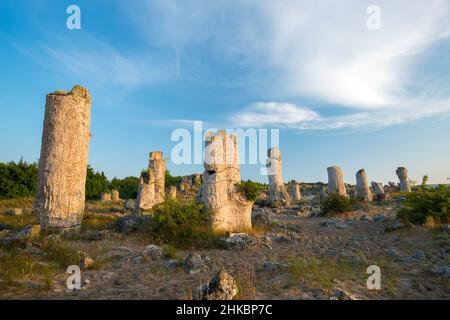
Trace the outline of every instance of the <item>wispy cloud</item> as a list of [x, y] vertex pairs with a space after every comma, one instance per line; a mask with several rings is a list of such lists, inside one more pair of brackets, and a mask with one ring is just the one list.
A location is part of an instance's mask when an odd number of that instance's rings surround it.
[[365, 128], [369, 129], [386, 127], [392, 125], [405, 123], [420, 119], [441, 115], [450, 111], [450, 99], [446, 101], [440, 101], [425, 105], [418, 103], [403, 109], [383, 109], [359, 111], [340, 116], [324, 116], [306, 107], [302, 107], [291, 104], [271, 102], [267, 103], [256, 103], [244, 108], [244, 110], [231, 118], [230, 121], [234, 126], [249, 127], [266, 127], [271, 126], [307, 130], [319, 130], [352, 129]]
[[158, 27], [144, 18], [140, 19], [142, 29], [150, 30], [153, 37], [157, 34], [164, 35], [156, 38], [162, 43], [174, 47], [178, 67], [183, 71], [183, 61], [192, 62], [198, 54], [206, 50], [223, 62], [252, 70], [269, 70], [270, 80], [262, 81], [267, 74], [248, 78], [246, 85], [248, 89], [260, 95], [260, 100], [279, 100], [314, 101], [321, 105], [334, 105], [346, 114], [338, 117], [321, 116], [312, 104], [309, 108], [288, 105], [280, 102], [260, 106], [253, 104], [246, 110], [233, 117], [239, 124], [278, 124], [302, 129], [306, 127], [333, 128], [368, 126], [382, 126], [402, 123], [449, 112], [448, 78], [445, 82], [429, 68], [425, 70], [428, 81], [421, 81], [424, 77], [423, 70], [418, 71], [418, 65], [430, 63], [422, 59], [438, 42], [449, 41], [450, 27], [450, 3], [445, 0], [417, 1], [405, 0], [392, 1], [381, 0], [376, 3], [381, 9], [381, 30], [370, 31], [366, 25], [367, 16], [366, 9], [373, 1], [352, 0], [343, 2], [320, 0], [311, 3], [293, 0], [275, 1], [216, 1], [206, 4], [201, 1], [177, 2], [169, 1], [146, 1], [148, 11], [142, 10], [144, 16], [150, 12], [158, 13]]

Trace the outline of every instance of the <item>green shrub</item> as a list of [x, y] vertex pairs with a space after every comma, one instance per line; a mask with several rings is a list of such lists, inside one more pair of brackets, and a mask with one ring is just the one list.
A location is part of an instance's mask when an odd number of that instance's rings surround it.
[[399, 217], [405, 221], [415, 224], [424, 224], [430, 216], [436, 221], [442, 223], [450, 223], [450, 186], [446, 185], [441, 185], [435, 188], [426, 188], [423, 184], [418, 190], [405, 194], [405, 199], [399, 212]]
[[262, 189], [262, 185], [259, 183], [248, 180], [249, 181], [242, 181], [241, 183], [237, 183], [236, 185], [237, 191], [244, 194], [247, 199], [251, 201], [255, 201], [258, 197], [260, 192]]
[[149, 229], [150, 237], [155, 241], [167, 243], [179, 248], [188, 248], [202, 246], [209, 246], [211, 241], [214, 240], [215, 236], [211, 229], [210, 216], [208, 212], [204, 210], [202, 205], [197, 204], [194, 202], [184, 204], [174, 199], [169, 199], [153, 208], [153, 218], [149, 223]]
[[351, 206], [351, 202], [349, 198], [336, 193], [333, 193], [329, 195], [322, 201], [321, 206], [322, 214], [327, 216], [349, 212], [352, 210]]

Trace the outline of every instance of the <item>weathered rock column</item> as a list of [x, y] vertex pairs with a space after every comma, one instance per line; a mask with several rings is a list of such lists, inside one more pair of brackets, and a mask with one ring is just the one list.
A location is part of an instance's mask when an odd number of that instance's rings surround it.
[[372, 194], [369, 187], [367, 176], [364, 169], [360, 169], [356, 174], [356, 194], [358, 198], [367, 201], [371, 201], [372, 199]]
[[290, 185], [290, 189], [291, 197], [292, 202], [299, 202], [303, 199], [302, 198], [300, 190], [300, 184], [294, 181], [291, 181]]
[[147, 171], [142, 173], [138, 190], [138, 195], [136, 201], [136, 211], [139, 213], [143, 213], [143, 211], [150, 210], [154, 206], [163, 202], [165, 197], [165, 162], [162, 152], [151, 152], [150, 155], [149, 166]]
[[206, 146], [205, 155], [203, 181], [197, 196], [200, 203], [204, 204], [206, 209], [210, 211], [212, 215], [212, 226], [214, 231], [241, 232], [251, 229], [251, 213], [253, 202], [246, 199], [244, 195], [236, 191], [236, 184], [241, 182], [240, 171], [238, 160], [238, 153], [237, 136], [228, 134], [222, 131], [218, 133], [213, 133], [209, 132], [206, 137], [205, 148]]
[[377, 195], [385, 195], [385, 192], [384, 187], [382, 183], [372, 182], [371, 183], [372, 189], [374, 194]]
[[337, 193], [344, 196], [347, 196], [347, 194], [343, 177], [343, 173], [342, 169], [338, 166], [335, 166], [327, 168], [328, 176], [328, 192], [329, 194], [333, 193]]
[[290, 206], [291, 202], [290, 197], [283, 182], [282, 171], [282, 166], [281, 153], [279, 148], [272, 148], [268, 150], [268, 159], [266, 165], [268, 173], [269, 183], [269, 193], [270, 201], [274, 204], [280, 202], [285, 206]]
[[118, 190], [112, 190], [111, 193], [111, 201], [115, 202], [119, 202], [121, 201], [120, 196], [120, 194]]
[[100, 194], [100, 201], [103, 202], [110, 202], [112, 200], [111, 193], [107, 192], [104, 192]]
[[171, 186], [169, 190], [169, 198], [172, 199], [176, 199], [177, 195], [177, 187], [175, 186]]
[[411, 187], [409, 184], [408, 180], [408, 176], [407, 169], [403, 167], [398, 167], [396, 171], [396, 173], [400, 181], [400, 191], [403, 192], [411, 192]]
[[48, 94], [46, 100], [44, 124], [37, 185], [37, 190], [34, 207], [38, 222], [43, 229], [63, 229], [76, 228], [80, 226], [85, 206], [85, 188], [87, 171], [88, 151], [90, 136], [91, 99], [88, 90], [80, 86], [75, 86], [70, 93], [60, 92]]

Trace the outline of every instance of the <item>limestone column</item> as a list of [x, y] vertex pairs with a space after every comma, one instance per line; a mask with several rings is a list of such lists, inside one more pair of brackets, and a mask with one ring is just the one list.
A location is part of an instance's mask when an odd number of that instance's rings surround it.
[[302, 198], [300, 190], [300, 186], [298, 182], [292, 181], [290, 185], [291, 199], [294, 202], [299, 202], [303, 199]]
[[372, 182], [371, 183], [372, 189], [374, 194], [377, 196], [384, 196], [385, 194], [385, 192], [384, 187], [382, 183]]
[[116, 202], [120, 202], [121, 198], [120, 200], [120, 194], [118, 190], [112, 190], [111, 193], [111, 201]]
[[111, 193], [107, 192], [104, 192], [100, 194], [100, 201], [103, 202], [110, 202], [112, 199]]
[[398, 167], [396, 171], [396, 173], [400, 181], [400, 191], [403, 192], [411, 192], [411, 187], [409, 184], [408, 180], [408, 176], [407, 169], [403, 167]]
[[291, 205], [290, 197], [283, 182], [282, 171], [282, 164], [281, 153], [279, 148], [272, 148], [268, 150], [268, 159], [266, 165], [268, 173], [269, 183], [269, 196], [272, 203], [280, 202], [287, 206]]
[[85, 188], [87, 171], [88, 149], [90, 138], [91, 99], [88, 90], [80, 86], [76, 86], [69, 92], [56, 92], [47, 95], [46, 100], [44, 123], [41, 150], [38, 173], [37, 190], [34, 206], [37, 220], [43, 229], [63, 229], [76, 228], [80, 226], [85, 206]]
[[171, 186], [169, 190], [169, 198], [172, 199], [176, 199], [177, 195], [177, 187], [175, 186]]
[[204, 204], [205, 208], [211, 212], [212, 227], [215, 231], [238, 232], [244, 232], [252, 228], [251, 219], [251, 214], [253, 202], [248, 200], [245, 196], [237, 191], [236, 184], [241, 183], [240, 170], [238, 159], [238, 148], [236, 135], [228, 135], [226, 132], [222, 131], [218, 133], [209, 132], [206, 137], [205, 147], [205, 158], [204, 165], [205, 169], [202, 180], [202, 184], [197, 196], [200, 203]]
[[149, 166], [147, 171], [142, 173], [138, 190], [138, 194], [136, 202], [136, 211], [139, 213], [144, 213], [144, 211], [150, 210], [154, 206], [163, 202], [165, 197], [165, 161], [163, 158], [163, 153], [158, 151], [159, 152], [151, 152], [150, 155]]
[[371, 201], [372, 199], [372, 195], [369, 186], [367, 176], [364, 169], [360, 169], [356, 174], [356, 192], [357, 198], [361, 199], [365, 201]]
[[329, 194], [333, 193], [337, 193], [344, 196], [347, 196], [343, 175], [343, 173], [342, 169], [338, 166], [335, 166], [327, 168], [328, 176], [328, 192]]

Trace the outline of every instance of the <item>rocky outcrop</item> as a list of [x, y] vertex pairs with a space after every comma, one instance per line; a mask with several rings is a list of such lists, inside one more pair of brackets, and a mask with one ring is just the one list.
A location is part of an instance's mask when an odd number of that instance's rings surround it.
[[91, 100], [88, 90], [80, 86], [75, 86], [70, 93], [61, 92], [48, 94], [46, 100], [44, 124], [38, 174], [37, 190], [34, 207], [38, 223], [45, 229], [60, 229], [79, 228], [85, 208], [85, 190], [88, 155], [88, 147], [90, 139]]
[[283, 182], [282, 171], [282, 164], [281, 153], [278, 148], [272, 148], [268, 150], [268, 159], [266, 165], [268, 173], [269, 183], [269, 197], [271, 202], [274, 203], [280, 202], [285, 206], [291, 206], [291, 200], [289, 195]]
[[372, 189], [374, 197], [375, 200], [379, 201], [383, 201], [387, 199], [387, 195], [385, 192], [385, 191], [384, 187], [382, 183], [372, 182], [371, 183]]
[[206, 210], [211, 213], [211, 221], [213, 230], [218, 231], [237, 232], [251, 229], [251, 213], [253, 202], [248, 200], [245, 196], [237, 191], [236, 184], [241, 183], [240, 170], [238, 160], [238, 154], [237, 137], [234, 135], [229, 135], [222, 131], [218, 133], [209, 133], [206, 138], [205, 167], [202, 184], [197, 196], [198, 202], [204, 205]]
[[396, 173], [399, 179], [400, 183], [400, 191], [403, 192], [411, 192], [411, 186], [409, 185], [408, 178], [408, 173], [406, 168], [402, 167], [398, 167], [396, 171]]
[[357, 198], [367, 201], [371, 201], [372, 199], [372, 195], [369, 187], [368, 182], [367, 176], [364, 169], [360, 169], [356, 174], [356, 192]]
[[329, 194], [333, 193], [337, 193], [344, 196], [347, 196], [347, 194], [343, 176], [343, 172], [341, 168], [338, 166], [335, 166], [327, 168], [328, 176], [328, 192]]
[[138, 195], [136, 201], [136, 213], [144, 214], [154, 206], [163, 202], [165, 197], [165, 162], [162, 152], [151, 152], [150, 155], [149, 166], [147, 171], [142, 173], [138, 190]]
[[193, 300], [232, 300], [236, 296], [238, 292], [238, 288], [235, 279], [231, 276], [224, 270], [220, 270], [212, 279], [209, 283], [199, 288], [193, 292]]

